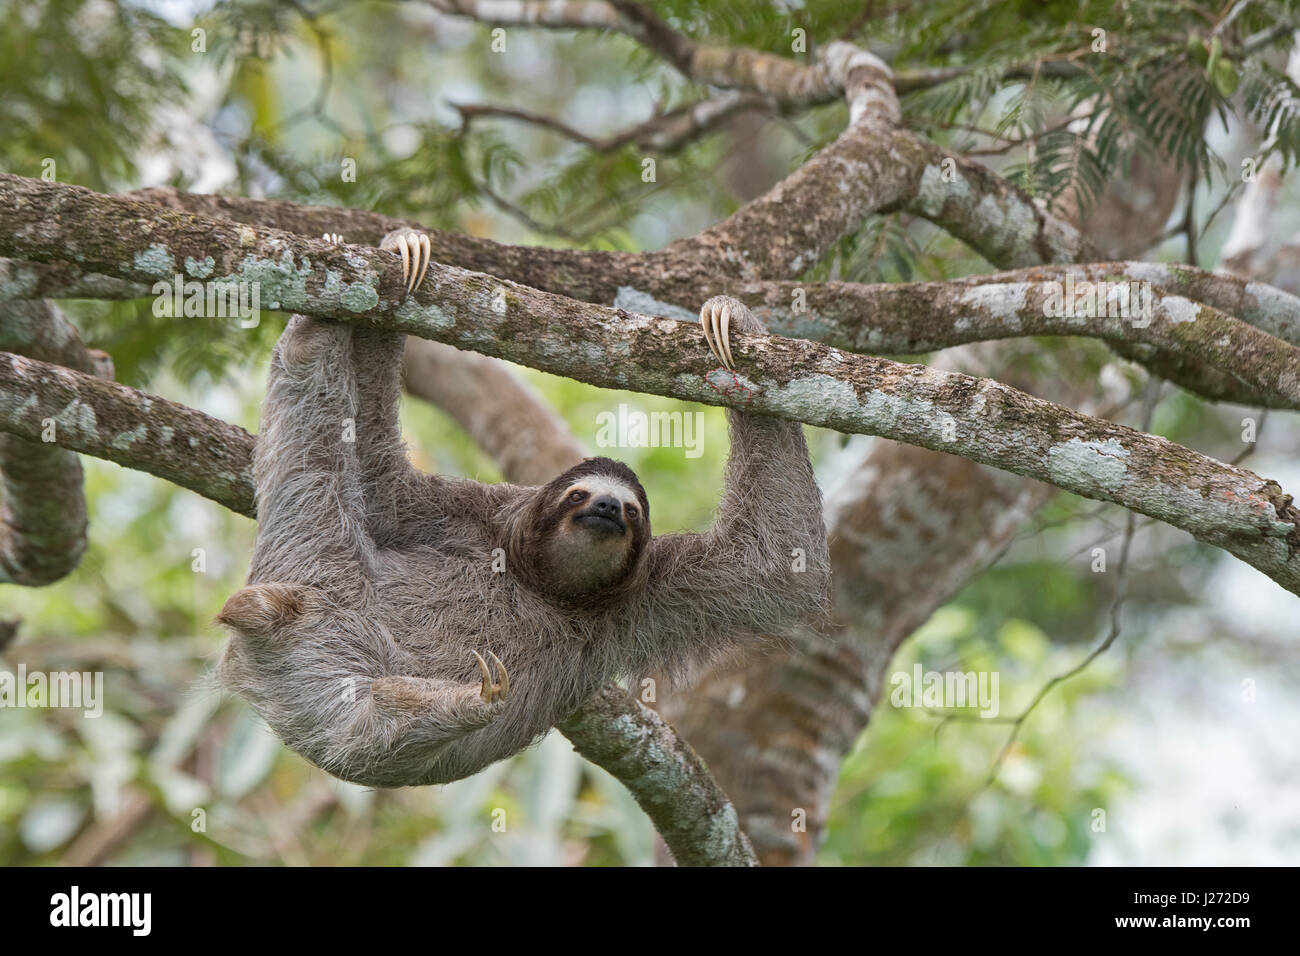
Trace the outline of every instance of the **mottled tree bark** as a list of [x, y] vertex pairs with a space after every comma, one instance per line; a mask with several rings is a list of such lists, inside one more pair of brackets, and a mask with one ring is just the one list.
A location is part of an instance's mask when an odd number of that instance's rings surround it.
[[[1285, 315], [1255, 309], [1248, 312], [1284, 336], [1280, 339], [1212, 305], [1187, 297], [1191, 290], [1172, 278], [1187, 270], [1135, 263], [1041, 270], [1020, 270], [967, 280], [888, 284], [761, 282], [740, 285], [740, 292], [774, 333], [811, 339], [858, 353], [918, 354], [970, 343], [1027, 336], [1060, 335], [1096, 338], [1165, 378], [1211, 400], [1293, 409], [1300, 408], [1300, 335], [1300, 322], [1284, 326]], [[1090, 284], [1118, 285], [1125, 298], [1124, 315], [1102, 295], [1097, 314], [1083, 314], [1068, 305], [1061, 291], [1067, 276], [1080, 293]], [[1234, 281], [1214, 275], [1205, 285], [1221, 292]]]
[[422, 287], [405, 297], [396, 255], [368, 247], [342, 246], [196, 215], [178, 215], [139, 201], [101, 195], [76, 187], [0, 175], [0, 252], [37, 260], [68, 258], [120, 279], [170, 282], [178, 273], [214, 281], [255, 283], [271, 307], [414, 334], [598, 385], [644, 391], [712, 404], [729, 405], [853, 433], [878, 435], [971, 459], [1164, 520], [1238, 556], [1293, 591], [1300, 591], [1300, 514], [1278, 485], [1166, 441], [1029, 396], [995, 381], [839, 351], [817, 343], [744, 334], [733, 343], [743, 376], [710, 368], [702, 332], [694, 325], [593, 305], [452, 267], [432, 268]]
[[244, 515], [254, 516], [251, 470], [252, 436], [240, 428], [169, 400], [59, 366], [0, 351], [0, 430], [32, 442], [40, 442], [46, 418], [56, 423], [57, 448], [90, 455], [154, 475], [195, 492]]
[[608, 687], [576, 713], [557, 726], [572, 741], [577, 752], [608, 770], [628, 786], [653, 823], [680, 866], [751, 866], [757, 863], [752, 847], [741, 827], [737, 812], [723, 791], [717, 788], [705, 764], [683, 738], [678, 737], [660, 715], [638, 703], [616, 687]]
[[[35, 441], [0, 432], [0, 583], [40, 586], [57, 581], [75, 568], [86, 548], [87, 517], [82, 485], [82, 471], [78, 455], [57, 445], [58, 420], [52, 417], [42, 421], [41, 435]], [[0, 305], [0, 348], [107, 378], [112, 377], [112, 366], [105, 353], [87, 350], [73, 327], [51, 303], [39, 301], [17, 301]]]

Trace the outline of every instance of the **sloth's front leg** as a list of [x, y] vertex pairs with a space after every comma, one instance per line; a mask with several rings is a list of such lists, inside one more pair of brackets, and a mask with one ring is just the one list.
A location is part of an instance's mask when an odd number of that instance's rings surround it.
[[431, 739], [457, 737], [485, 726], [498, 716], [504, 705], [509, 691], [509, 677], [500, 659], [489, 650], [493, 668], [476, 652], [472, 652], [478, 663], [481, 680], [478, 685], [461, 683], [449, 680], [398, 676], [380, 677], [371, 682], [372, 699], [378, 709], [410, 722], [407, 730]]
[[[416, 472], [407, 455], [398, 418], [402, 385], [401, 366], [406, 334], [385, 329], [357, 326], [352, 335], [351, 358], [357, 384], [356, 449], [365, 494], [367, 530], [375, 540], [391, 544], [409, 536], [429, 507], [428, 480]], [[428, 236], [404, 229], [386, 235], [379, 246], [383, 250], [397, 253], [401, 256], [403, 289], [407, 295], [421, 280], [429, 267], [431, 246]]]

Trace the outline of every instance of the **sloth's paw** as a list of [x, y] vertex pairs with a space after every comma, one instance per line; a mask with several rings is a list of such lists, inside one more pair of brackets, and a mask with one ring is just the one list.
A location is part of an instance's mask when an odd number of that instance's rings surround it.
[[734, 369], [729, 337], [732, 327], [744, 334], [760, 334], [766, 331], [762, 322], [740, 301], [730, 296], [713, 296], [701, 306], [700, 320], [706, 340], [713, 355], [728, 369]]
[[446, 737], [455, 737], [484, 727], [497, 717], [504, 706], [504, 687], [485, 678], [487, 690], [483, 692], [474, 684], [442, 679], [397, 675], [388, 675], [370, 679], [371, 700], [379, 711], [404, 723], [420, 722], [428, 729]]
[[[479, 694], [483, 701], [489, 703], [503, 702], [506, 698], [509, 690], [509, 678], [504, 666], [498, 657], [489, 650], [488, 655], [491, 659], [494, 666], [494, 672], [489, 672], [489, 665], [482, 656], [475, 651], [471, 651], [479, 664], [481, 676], [481, 686]], [[499, 680], [495, 676], [495, 672], [499, 672]]]
[[399, 252], [402, 260], [403, 278], [408, 294], [420, 285], [427, 271], [431, 256], [430, 240], [427, 235], [407, 229], [398, 229], [386, 235], [380, 243], [380, 250]]

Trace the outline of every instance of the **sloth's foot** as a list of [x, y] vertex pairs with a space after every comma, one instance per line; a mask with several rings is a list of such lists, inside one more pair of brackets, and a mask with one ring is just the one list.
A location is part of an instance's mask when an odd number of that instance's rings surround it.
[[729, 338], [732, 327], [745, 335], [765, 332], [764, 324], [740, 301], [729, 296], [713, 296], [701, 306], [700, 319], [706, 340], [713, 355], [729, 370], [734, 368]]
[[485, 702], [492, 703], [505, 700], [509, 689], [509, 679], [505, 667], [497, 656], [489, 650], [488, 655], [492, 660], [495, 670], [499, 672], [499, 680], [494, 680], [494, 674], [489, 672], [489, 666], [482, 656], [475, 651], [471, 651], [477, 660], [481, 674], [481, 682], [480, 696]]
[[420, 285], [427, 271], [431, 256], [431, 248], [428, 236], [411, 230], [399, 229], [386, 235], [381, 242], [380, 249], [399, 252], [402, 260], [403, 278], [408, 294]]
[[398, 675], [373, 678], [370, 682], [371, 699], [380, 712], [406, 723], [418, 723], [432, 736], [452, 738], [483, 728], [497, 718], [505, 704], [500, 695], [490, 700], [473, 685], [449, 680]]
[[341, 245], [345, 243], [342, 234], [324, 232], [321, 238], [333, 245]]

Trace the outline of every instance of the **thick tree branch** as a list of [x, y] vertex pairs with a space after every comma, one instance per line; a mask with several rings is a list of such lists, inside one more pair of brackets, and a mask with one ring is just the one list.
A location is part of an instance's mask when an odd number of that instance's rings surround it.
[[[76, 567], [86, 547], [87, 520], [81, 466], [77, 455], [43, 439], [51, 438], [43, 424], [38, 441], [0, 432], [0, 583], [40, 586], [59, 580]], [[112, 367], [104, 353], [91, 353], [81, 342], [75, 329], [50, 302], [16, 301], [0, 306], [0, 350], [12, 351], [111, 378]]]
[[[634, 253], [509, 245], [462, 234], [429, 229], [417, 223], [362, 210], [184, 192], [165, 186], [122, 194], [177, 210], [312, 236], [338, 232], [353, 243], [376, 245], [385, 234], [397, 228], [419, 229], [430, 236], [433, 259], [590, 302], [611, 303], [626, 289], [686, 308], [741, 281], [793, 278], [819, 261], [834, 242], [856, 230], [871, 212], [902, 208], [953, 233], [994, 264], [1010, 267], [1042, 262], [1070, 262], [1095, 256], [1085, 238], [1072, 225], [1049, 214], [1020, 190], [976, 163], [949, 154], [909, 133], [868, 123], [852, 127], [774, 188], [709, 230], [654, 252]], [[0, 301], [12, 298], [130, 298], [142, 295], [142, 287], [57, 261], [40, 263], [0, 261]], [[945, 182], [945, 162], [952, 159], [958, 178]]]
[[733, 349], [747, 374], [736, 378], [707, 364], [703, 334], [692, 325], [596, 306], [448, 266], [434, 267], [414, 296], [404, 297], [396, 255], [368, 247], [340, 246], [198, 216], [176, 214], [141, 202], [96, 194], [86, 189], [0, 176], [0, 253], [38, 260], [69, 259], [101, 273], [136, 281], [171, 281], [179, 271], [210, 280], [257, 283], [264, 303], [289, 311], [399, 330], [606, 387], [627, 388], [712, 404], [732, 405], [847, 432], [881, 435], [935, 450], [946, 451], [1164, 520], [1247, 561], [1292, 591], [1300, 593], [1300, 515], [1276, 484], [1165, 441], [1031, 397], [998, 383], [775, 337], [738, 336]]
[[583, 756], [610, 771], [628, 787], [652, 821], [680, 866], [757, 866], [753, 849], [743, 831], [735, 808], [713, 781], [707, 767], [694, 751], [658, 714], [633, 700], [618, 687], [610, 686], [557, 726]]
[[54, 420], [57, 447], [104, 459], [151, 474], [198, 493], [243, 515], [254, 516], [250, 467], [253, 439], [246, 431], [179, 404], [60, 366], [0, 351], [0, 430], [32, 442], [40, 442], [44, 419]]
[[[934, 222], [1001, 267], [1095, 258], [1089, 244], [1074, 226], [1053, 216], [1016, 187], [982, 167], [895, 127], [889, 118], [897, 107], [880, 85], [887, 75], [867, 62], [852, 68], [872, 104], [843, 134], [779, 184], [712, 228], [651, 253], [631, 253], [506, 245], [466, 235], [424, 229], [417, 223], [360, 210], [188, 193], [162, 186], [126, 195], [170, 208], [313, 236], [338, 232], [354, 243], [375, 245], [388, 232], [401, 227], [421, 229], [430, 236], [433, 259], [590, 302], [613, 303], [623, 294], [649, 295], [664, 303], [690, 309], [712, 294], [731, 291], [735, 282], [794, 278], [818, 262], [837, 240], [857, 230], [868, 214], [901, 208]], [[0, 299], [38, 297], [131, 297], [140, 287], [57, 263], [0, 263]]]
[[1074, 225], [1048, 211], [1044, 205], [979, 163], [948, 151], [907, 131], [899, 130], [893, 135], [892, 150], [918, 177], [912, 193], [897, 207], [934, 223], [981, 254], [989, 262], [1004, 269], [1048, 263], [1064, 263], [1099, 259], [1094, 246]]
[[[727, 290], [759, 309], [773, 333], [821, 342], [854, 351], [905, 354], [931, 351], [971, 342], [1018, 336], [1077, 335], [1106, 340], [1118, 353], [1206, 399], [1275, 408], [1296, 408], [1296, 351], [1284, 343], [1300, 344], [1300, 299], [1270, 285], [1174, 264], [1120, 262], [1024, 269], [944, 282], [884, 285], [748, 281], [728, 283]], [[39, 263], [0, 259], [0, 300], [41, 296], [108, 299], [140, 298], [149, 295], [149, 284], [80, 273], [69, 263]], [[1154, 293], [1152, 322], [1132, 321], [1119, 316], [1046, 315], [1042, 305], [1069, 273], [1077, 283], [1136, 282], [1149, 283]], [[676, 310], [673, 304], [625, 294], [615, 301], [667, 315]], [[1245, 326], [1224, 309], [1236, 310], [1255, 330]]]
[[[890, 133], [868, 122], [854, 126], [775, 187], [706, 231], [649, 254], [507, 245], [466, 235], [425, 229], [420, 224], [360, 210], [188, 193], [165, 187], [143, 190], [126, 195], [189, 213], [221, 217], [256, 227], [276, 228], [310, 237], [335, 232], [358, 244], [375, 245], [390, 231], [402, 227], [420, 229], [430, 236], [433, 259], [593, 302], [613, 303], [622, 289], [632, 289], [687, 308], [724, 289], [728, 280], [793, 277], [815, 264], [836, 241], [859, 228], [866, 216], [884, 206], [903, 204], [916, 193], [918, 176], [890, 156]], [[0, 270], [0, 300], [19, 297], [73, 297], [103, 286], [112, 298], [123, 297], [123, 285], [103, 277], [88, 277], [62, 263], [39, 267], [18, 263]]]
[[[1300, 348], [1173, 289], [1187, 286], [1169, 281], [1151, 285], [1149, 298], [1135, 288], [1147, 276], [1167, 274], [1164, 266], [1126, 263], [1061, 269], [1054, 280], [1031, 279], [1050, 270], [1022, 270], [969, 280], [892, 284], [766, 282], [740, 284], [737, 292], [764, 317], [771, 332], [818, 341], [855, 352], [906, 354], [929, 352], [967, 343], [1025, 336], [1072, 335], [1101, 339], [1178, 384], [1209, 398], [1276, 408], [1300, 409]], [[1124, 297], [1125, 316], [1119, 314], [1118, 299], [1093, 303], [1099, 315], [1085, 315], [1061, 293], [1068, 273], [1073, 288], [1083, 292], [1086, 283], [1106, 282]]]
[[[827, 67], [845, 80], [854, 120], [843, 134], [767, 193], [705, 231], [659, 251], [640, 254], [509, 246], [461, 235], [428, 230], [434, 259], [589, 301], [613, 303], [622, 290], [632, 290], [689, 308], [722, 289], [730, 279], [791, 278], [815, 264], [838, 239], [857, 230], [867, 216], [883, 207], [902, 207], [917, 196], [925, 156], [902, 156], [893, 130], [899, 110], [884, 64], [844, 43], [826, 48]], [[358, 210], [301, 206], [278, 200], [263, 201], [188, 194], [167, 187], [139, 191], [131, 196], [178, 209], [314, 236], [328, 232], [342, 234], [353, 243], [376, 244], [383, 235], [399, 227], [422, 228], [417, 224]], [[21, 265], [7, 283], [0, 281], [0, 297], [60, 297], [59, 278], [82, 289], [104, 281], [69, 273], [59, 265], [60, 277], [50, 277]], [[109, 293], [117, 298], [122, 290], [109, 284]]]
[[951, 281], [968, 285], [998, 282], [1020, 283], [1063, 282], [1067, 275], [1073, 275], [1076, 282], [1112, 281], [1117, 278], [1148, 283], [1161, 296], [1178, 296], [1213, 307], [1292, 345], [1300, 346], [1300, 297], [1277, 286], [1256, 280], [1175, 263], [1156, 263], [1119, 261], [1056, 266], [1046, 265]]
[[0, 258], [0, 302], [25, 299], [63, 299], [84, 298], [104, 300], [123, 300], [146, 297], [149, 293], [147, 284], [129, 282], [88, 272], [71, 263], [61, 262], [40, 263]]

